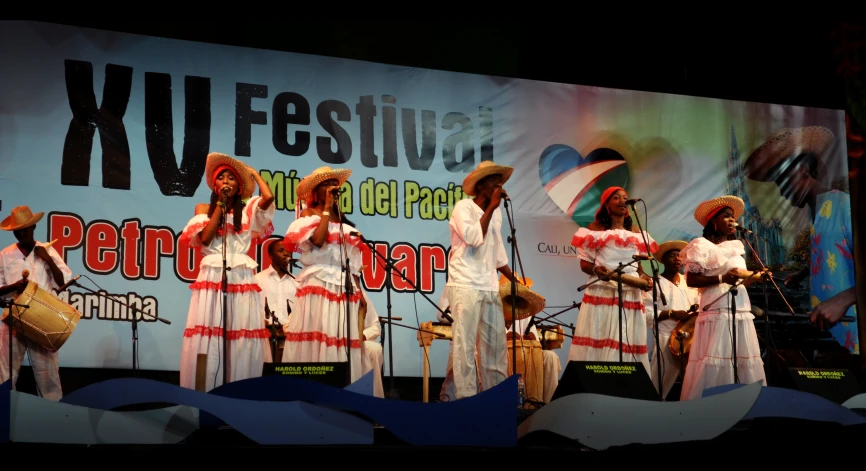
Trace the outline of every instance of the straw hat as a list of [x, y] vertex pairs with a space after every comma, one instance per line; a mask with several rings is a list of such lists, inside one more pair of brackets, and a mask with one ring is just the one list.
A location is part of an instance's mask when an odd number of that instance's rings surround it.
[[657, 251], [653, 253], [653, 257], [659, 260], [670, 250], [681, 250], [688, 244], [686, 241], [678, 240], [674, 240], [668, 241], [660, 245]]
[[39, 222], [44, 215], [44, 212], [40, 212], [33, 214], [29, 207], [25, 205], [26, 206], [18, 206], [13, 208], [10, 215], [0, 222], [0, 229], [8, 231], [12, 231], [31, 226]]
[[735, 219], [739, 219], [744, 211], [744, 202], [741, 198], [731, 195], [724, 196], [705, 201], [698, 205], [694, 213], [694, 217], [701, 226], [706, 226], [709, 220], [718, 213], [718, 211], [725, 207], [729, 207], [733, 209]]
[[[520, 283], [516, 283], [516, 298], [512, 297], [512, 288], [511, 281], [501, 275], [500, 280], [499, 295], [501, 299], [503, 307], [503, 313], [507, 324], [512, 321], [512, 309], [514, 309], [516, 319], [520, 320], [531, 317], [544, 309], [546, 302], [544, 298], [533, 291], [528, 287], [532, 285], [532, 279], [526, 278], [527, 285]], [[518, 275], [514, 275], [520, 281], [524, 280]]]
[[316, 169], [309, 175], [303, 178], [297, 186], [297, 194], [298, 200], [308, 200], [311, 192], [322, 182], [332, 179], [337, 179], [339, 182], [338, 186], [342, 186], [348, 179], [352, 173], [352, 169], [333, 169], [327, 165]]
[[514, 168], [509, 166], [497, 165], [490, 161], [482, 161], [475, 170], [465, 177], [462, 186], [463, 192], [470, 196], [476, 196], [475, 187], [478, 181], [488, 176], [497, 174], [502, 175], [504, 184], [509, 179], [513, 172]]
[[[782, 163], [793, 159], [802, 153], [811, 153], [819, 157], [818, 161], [819, 167], [823, 167], [820, 157], [833, 143], [834, 135], [828, 128], [820, 126], [809, 126], [795, 129], [782, 129], [778, 131], [750, 155], [744, 164], [743, 169], [745, 176], [753, 180], [766, 182], [774, 180], [778, 175], [773, 170]], [[819, 168], [819, 176], [824, 174], [823, 168]]]
[[252, 197], [256, 184], [251, 174], [254, 170], [249, 167], [242, 162], [227, 155], [222, 153], [212, 152], [207, 157], [204, 177], [208, 186], [212, 191], [216, 192], [215, 185], [216, 171], [221, 172], [227, 166], [234, 172], [240, 186], [241, 196], [241, 200], [246, 200]]

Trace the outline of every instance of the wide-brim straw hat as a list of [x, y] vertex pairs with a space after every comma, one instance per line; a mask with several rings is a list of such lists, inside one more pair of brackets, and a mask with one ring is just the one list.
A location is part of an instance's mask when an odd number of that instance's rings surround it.
[[254, 170], [240, 161], [228, 155], [215, 152], [211, 152], [207, 157], [204, 177], [208, 186], [212, 191], [217, 192], [215, 188], [215, 177], [214, 172], [224, 166], [228, 166], [233, 171], [240, 186], [242, 201], [251, 198], [255, 190], [256, 184], [251, 174]]
[[670, 250], [681, 250], [688, 244], [686, 241], [678, 240], [674, 240], [668, 241], [660, 245], [657, 251], [653, 253], [653, 257], [659, 260]]
[[14, 207], [12, 210], [11, 214], [0, 222], [0, 229], [8, 231], [12, 231], [31, 226], [39, 222], [44, 217], [44, 212], [39, 212], [34, 215], [27, 205]]
[[731, 195], [724, 196], [705, 201], [698, 205], [694, 213], [694, 217], [701, 226], [705, 226], [712, 217], [720, 210], [725, 207], [730, 207], [734, 212], [734, 218], [738, 220], [744, 211], [744, 201], [739, 197]]
[[352, 173], [352, 169], [335, 169], [328, 166], [324, 166], [316, 169], [309, 175], [303, 178], [299, 183], [296, 190], [298, 199], [308, 201], [311, 193], [320, 183], [332, 179], [337, 179], [339, 182], [338, 186], [342, 186], [348, 179]]
[[462, 189], [464, 193], [470, 196], [476, 196], [475, 187], [478, 182], [484, 178], [491, 175], [502, 175], [503, 179], [503, 184], [510, 178], [515, 168], [508, 166], [498, 165], [490, 161], [482, 161], [475, 170], [465, 177], [462, 185]]
[[[531, 288], [533, 284], [533, 279], [526, 277], [525, 279], [518, 274], [514, 274], [515, 278], [517, 278], [519, 283], [523, 283], [526, 286]], [[511, 280], [507, 278], [504, 274], [500, 274], [499, 285], [501, 286], [504, 284], [510, 284]]]
[[[499, 295], [501, 299], [503, 308], [503, 312], [506, 323], [512, 322], [512, 309], [514, 312], [516, 321], [531, 317], [542, 311], [546, 304], [545, 298], [531, 290], [529, 287], [521, 283], [516, 283], [516, 296], [512, 296], [512, 283], [506, 278], [504, 283], [500, 278]], [[519, 281], [524, 279], [516, 275], [516, 277]], [[531, 285], [531, 279], [527, 279], [528, 284]]]
[[756, 150], [750, 154], [743, 167], [744, 175], [753, 180], [765, 182], [772, 181], [779, 175], [775, 170], [784, 162], [791, 161], [800, 154], [811, 153], [818, 157], [819, 175], [824, 175], [822, 156], [833, 143], [834, 135], [828, 128], [820, 126], [810, 126], [792, 129], [785, 128], [778, 131]]

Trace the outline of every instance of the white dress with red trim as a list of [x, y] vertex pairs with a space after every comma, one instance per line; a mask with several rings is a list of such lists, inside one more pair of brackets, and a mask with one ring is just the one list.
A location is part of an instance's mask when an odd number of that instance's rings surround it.
[[[722, 283], [699, 289], [701, 309], [721, 296], [707, 311], [701, 310], [696, 321], [682, 388], [681, 400], [700, 398], [705, 389], [725, 385], [734, 384], [731, 321], [730, 295], [722, 296], [730, 290], [730, 285]], [[725, 274], [733, 268], [746, 269], [744, 244], [737, 239], [716, 244], [700, 236], [692, 241], [679, 252], [686, 271], [714, 277]], [[749, 384], [760, 381], [766, 386], [766, 379], [748, 294], [745, 287], [740, 285], [736, 292], [737, 371], [740, 384]]]
[[[357, 230], [352, 226], [329, 221], [327, 240], [321, 247], [317, 247], [309, 240], [320, 223], [320, 216], [315, 215], [297, 218], [289, 227], [283, 241], [288, 251], [301, 253], [299, 260], [305, 267], [297, 274], [296, 307], [290, 317], [282, 362], [345, 362], [347, 358], [347, 343], [350, 339], [351, 363], [351, 382], [357, 381], [362, 375], [361, 345], [358, 330], [358, 310], [360, 306], [361, 288], [355, 285], [354, 279], [350, 278], [354, 292], [349, 298], [349, 336], [346, 335], [346, 310], [345, 277], [359, 274], [362, 263], [361, 240], [349, 233]], [[341, 265], [349, 258], [350, 274], [344, 272]], [[342, 254], [343, 246], [341, 240], [345, 241], [346, 254]]]
[[[190, 388], [195, 388], [196, 359], [198, 354], [207, 354], [206, 391], [223, 384], [222, 363], [227, 361], [227, 382], [261, 376], [263, 363], [273, 361], [268, 341], [270, 335], [265, 326], [264, 309], [259, 296], [260, 289], [254, 276], [258, 265], [248, 254], [252, 244], [260, 244], [270, 236], [274, 229], [272, 221], [275, 210], [273, 203], [266, 211], [258, 207], [260, 196], [248, 200], [243, 210], [241, 232], [235, 233], [232, 213], [227, 214], [227, 232], [221, 229], [208, 246], [203, 246], [199, 235], [209, 222], [208, 214], [198, 214], [190, 220], [180, 236], [192, 247], [201, 247], [202, 260], [196, 281], [190, 285], [192, 293], [182, 345], [180, 373], [180, 386]], [[226, 315], [228, 328], [227, 337], [228, 359], [223, 354], [222, 314], [223, 294], [221, 288], [224, 243], [226, 250], [226, 264], [228, 268]]]
[[[619, 362], [620, 346], [619, 300], [616, 281], [599, 281], [585, 289], [577, 319], [575, 332], [569, 355], [569, 361], [588, 361]], [[577, 248], [579, 259], [613, 270], [621, 263], [633, 262], [633, 255], [647, 253], [642, 234], [622, 229], [598, 231], [581, 228], [575, 233], [571, 244]], [[647, 335], [643, 297], [641, 289], [622, 284], [623, 310], [622, 337], [622, 362], [642, 362], [648, 374], [651, 370], [648, 358]], [[636, 264], [624, 268], [623, 273], [638, 277]], [[652, 237], [644, 231], [652, 253], [659, 247]], [[598, 278], [593, 274], [588, 281], [593, 281]]]

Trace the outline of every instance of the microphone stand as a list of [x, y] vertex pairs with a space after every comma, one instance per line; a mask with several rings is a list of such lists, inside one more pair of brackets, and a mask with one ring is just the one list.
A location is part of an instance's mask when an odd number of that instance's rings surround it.
[[616, 269], [604, 277], [598, 277], [594, 280], [585, 284], [576, 290], [581, 291], [600, 281], [606, 281], [609, 277], [615, 273], [617, 274], [617, 284], [619, 315], [619, 363], [623, 363], [623, 345], [622, 341], [623, 331], [623, 310], [622, 287], [622, 281], [621, 277], [623, 269], [639, 261], [639, 259], [635, 259], [626, 264], [620, 263]]
[[[514, 225], [511, 212], [509, 209], [510, 197], [504, 194], [502, 200], [503, 200], [510, 229], [510, 235], [507, 239], [511, 246], [511, 258], [513, 266], [516, 258], [520, 269], [521, 277], [525, 280], [526, 276], [517, 246], [516, 235], [516, 229]], [[511, 337], [512, 349], [512, 357], [513, 373], [518, 374], [516, 369], [517, 365], [516, 334], [516, 303], [512, 302], [511, 325], [512, 339]], [[511, 292], [512, 300], [516, 299], [516, 277], [512, 268]], [[529, 322], [529, 327], [533, 324], [535, 317], [534, 313]]]
[[[646, 252], [649, 257], [650, 265], [652, 270], [653, 288], [653, 313], [655, 354], [658, 359], [657, 377], [658, 381], [660, 395], [663, 395], [662, 370], [661, 348], [659, 344], [660, 340], [659, 335], [658, 300], [659, 295], [661, 295], [663, 305], [668, 305], [665, 298], [659, 287], [659, 277], [658, 262], [652, 254], [648, 242], [647, 236], [640, 223], [640, 219], [632, 201], [631, 206], [645, 245]], [[648, 212], [644, 202], [645, 219]], [[665, 397], [660, 397], [663, 402]]]
[[543, 318], [537, 320], [533, 317], [530, 322], [524, 335], [528, 334], [529, 331], [533, 325], [539, 326], [539, 323], [549, 320], [555, 324], [559, 325], [563, 327], [567, 327], [571, 329], [573, 334], [575, 328], [574, 324], [566, 324], [554, 318], [566, 312], [580, 307], [581, 303], [573, 302], [571, 306], [558, 312]]
[[773, 283], [776, 290], [786, 305], [791, 315], [794, 316], [795, 312], [784, 296], [773, 278], [766, 274], [767, 267], [766, 267], [749, 241], [744, 230], [743, 232], [742, 239], [746, 244], [760, 265], [761, 269], [764, 273], [762, 276], [763, 279], [762, 288], [765, 307], [766, 312], [764, 317], [765, 337], [766, 347], [769, 347], [770, 337], [770, 322], [768, 314], [770, 310], [768, 300], [767, 286], [766, 281], [768, 280]]
[[[341, 252], [345, 260], [342, 269], [345, 275], [344, 283], [345, 305], [346, 329], [346, 335], [347, 343], [346, 347], [347, 359], [347, 385], [352, 384], [351, 359], [351, 327], [350, 314], [351, 310], [350, 305], [350, 300], [351, 296], [354, 292], [352, 276], [350, 269], [350, 262], [346, 246], [345, 235], [343, 231], [343, 216], [341, 210], [338, 192], [334, 207], [336, 210], [339, 220], [339, 225]], [[360, 331], [358, 337], [360, 343]]]
[[227, 308], [228, 272], [230, 270], [227, 266], [227, 257], [226, 253], [228, 240], [227, 214], [227, 207], [223, 206], [221, 213], [221, 219], [220, 226], [223, 231], [222, 258], [222, 278], [221, 282], [222, 298], [221, 316], [222, 332], [222, 350], [223, 354], [222, 365], [222, 383], [224, 386], [227, 382], [227, 368], [229, 357], [229, 353], [227, 349], [227, 332], [228, 328], [227, 315]]
[[104, 294], [93, 290], [80, 284], [76, 281], [74, 281], [68, 286], [76, 286], [96, 295], [126, 307], [129, 310], [134, 312], [131, 319], [132, 329], [132, 333], [133, 377], [137, 379], [138, 367], [137, 363], [138, 335], [137, 317], [134, 313], [139, 313], [143, 316], [147, 316], [151, 319], [159, 321], [170, 326], [171, 322], [166, 319], [148, 314], [139, 309], [132, 307], [121, 301], [111, 298]]
[[[354, 231], [349, 234], [359, 238], [371, 251], [374, 255], [374, 259], [377, 258], [384, 264], [387, 269], [389, 274], [386, 278], [387, 282], [386, 286], [387, 292], [387, 320], [380, 319], [380, 322], [388, 323], [388, 332], [389, 378], [389, 392], [394, 391], [393, 360], [393, 349], [391, 324], [415, 330], [421, 330], [415, 328], [395, 323], [392, 318], [391, 293], [392, 286], [391, 277], [392, 272], [398, 274], [404, 282], [408, 283], [412, 288], [435, 307], [449, 323], [453, 323], [453, 319], [448, 314], [450, 311], [450, 307], [443, 310], [424, 293], [420, 291], [416, 285], [405, 277], [401, 271], [397, 270], [390, 260], [377, 251], [374, 242], [367, 240], [360, 232]], [[422, 331], [426, 333], [433, 333], [426, 331]]]
[[732, 319], [731, 323], [732, 345], [732, 355], [734, 379], [734, 384], [739, 384], [738, 370], [736, 318], [736, 297], [738, 294], [738, 288], [743, 285], [747, 278], [742, 278], [732, 285], [731, 285], [727, 292], [724, 293], [711, 302], [704, 306], [703, 311], [707, 311], [714, 304], [724, 297], [730, 294], [731, 296], [729, 307]]

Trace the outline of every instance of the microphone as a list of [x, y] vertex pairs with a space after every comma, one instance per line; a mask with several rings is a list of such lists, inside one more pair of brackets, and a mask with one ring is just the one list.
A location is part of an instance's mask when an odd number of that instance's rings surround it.
[[331, 193], [335, 195], [340, 195], [345, 192], [344, 191], [342, 188], [335, 188], [331, 190]]
[[736, 222], [734, 222], [734, 226], [737, 231], [742, 232], [747, 234], [751, 234], [754, 233], [750, 230], [742, 226], [741, 226]]
[[652, 260], [652, 257], [648, 255], [636, 254], [632, 256], [633, 260]]
[[352, 236], [356, 237], [365, 242], [367, 242], [367, 241], [360, 232], [356, 231], [351, 231], [350, 230], [349, 235]]
[[634, 204], [640, 201], [644, 201], [642, 199], [638, 198], [636, 199], [628, 199], [625, 203], [628, 205], [634, 206]]
[[221, 190], [224, 193], [229, 193], [230, 189], [230, 187], [228, 186], [223, 186]]
[[78, 275], [72, 279], [55, 290], [58, 293], [63, 291], [76, 283], [77, 281], [82, 275]]
[[504, 188], [500, 188], [502, 199], [509, 201], [510, 201], [510, 198], [506, 191], [505, 192]]

